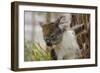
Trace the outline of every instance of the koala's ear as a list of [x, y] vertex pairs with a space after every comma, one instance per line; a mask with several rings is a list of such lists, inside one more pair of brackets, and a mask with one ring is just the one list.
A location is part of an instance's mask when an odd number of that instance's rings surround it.
[[58, 26], [59, 26], [59, 25], [61, 21], [63, 17], [64, 19], [64, 16], [60, 16], [55, 22], [55, 25]]

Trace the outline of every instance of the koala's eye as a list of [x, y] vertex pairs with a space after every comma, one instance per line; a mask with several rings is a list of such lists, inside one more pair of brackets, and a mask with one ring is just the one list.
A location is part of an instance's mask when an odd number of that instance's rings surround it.
[[55, 38], [54, 34], [53, 36], [52, 34], [51, 38]]
[[52, 39], [54, 36], [51, 36]]

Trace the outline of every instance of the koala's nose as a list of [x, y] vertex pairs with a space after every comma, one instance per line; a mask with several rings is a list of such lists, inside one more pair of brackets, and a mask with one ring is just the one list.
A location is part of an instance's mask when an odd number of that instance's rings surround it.
[[48, 47], [49, 46], [51, 46], [53, 45], [49, 42], [47, 42]]

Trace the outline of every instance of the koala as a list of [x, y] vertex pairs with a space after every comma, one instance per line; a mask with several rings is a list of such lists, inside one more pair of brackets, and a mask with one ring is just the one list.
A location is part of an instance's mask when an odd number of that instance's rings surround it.
[[74, 31], [69, 29], [69, 27], [68, 29], [66, 24], [68, 23], [64, 23], [64, 20], [62, 23], [62, 21], [65, 17], [64, 16], [60, 16], [55, 22], [47, 24], [47, 25], [42, 26], [43, 30], [43, 32], [44, 40], [45, 40], [48, 47], [51, 51], [51, 55], [53, 58], [53, 60], [58, 59], [56, 60], [71, 59], [76, 59], [80, 58], [80, 52], [81, 54], [80, 49], [79, 47], [76, 39], [75, 32]]

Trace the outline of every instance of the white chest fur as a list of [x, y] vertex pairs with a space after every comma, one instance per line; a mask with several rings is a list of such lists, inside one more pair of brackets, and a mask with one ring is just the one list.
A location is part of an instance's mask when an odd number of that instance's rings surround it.
[[59, 44], [60, 49], [55, 49], [58, 59], [64, 59], [62, 58], [67, 59], [73, 59], [81, 57], [80, 56], [80, 50], [78, 44], [76, 40], [75, 34], [73, 30], [70, 30], [66, 31], [63, 35], [63, 39], [60, 45]]

